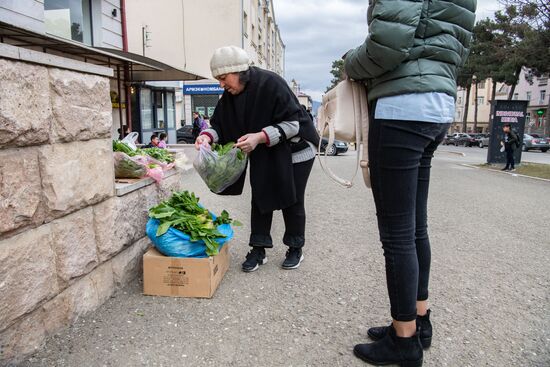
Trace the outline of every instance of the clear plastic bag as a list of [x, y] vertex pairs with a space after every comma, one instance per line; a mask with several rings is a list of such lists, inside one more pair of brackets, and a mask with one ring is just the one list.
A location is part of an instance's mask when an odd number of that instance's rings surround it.
[[210, 146], [205, 144], [200, 146], [199, 152], [193, 164], [194, 167], [210, 190], [215, 193], [220, 193], [233, 184], [239, 179], [245, 170], [247, 165], [247, 156], [241, 152], [239, 148], [234, 148], [220, 157], [217, 152], [213, 151]]
[[137, 156], [131, 157], [124, 153], [120, 152], [114, 152], [115, 178], [141, 178], [147, 176], [147, 167], [148, 161], [146, 157], [141, 156]]
[[158, 183], [163, 179], [165, 170], [171, 169], [174, 165], [173, 163], [167, 164], [156, 160], [146, 155], [138, 155], [131, 157], [122, 152], [114, 152], [115, 178], [136, 178], [151, 177]]

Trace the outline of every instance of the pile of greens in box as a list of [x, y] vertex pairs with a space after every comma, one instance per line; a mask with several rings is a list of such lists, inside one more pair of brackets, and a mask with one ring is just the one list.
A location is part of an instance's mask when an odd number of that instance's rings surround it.
[[194, 193], [186, 191], [172, 193], [171, 197], [149, 210], [149, 220], [146, 227], [146, 232], [158, 251], [167, 256], [178, 257], [205, 257], [217, 255], [221, 247], [234, 236], [231, 224], [240, 226], [240, 223], [233, 220], [224, 209], [218, 217], [202, 206]]
[[167, 150], [158, 148], [134, 149], [122, 141], [113, 140], [114, 161], [115, 169], [115, 178], [137, 178], [150, 177], [159, 182], [164, 176], [163, 172], [174, 167], [174, 158]]

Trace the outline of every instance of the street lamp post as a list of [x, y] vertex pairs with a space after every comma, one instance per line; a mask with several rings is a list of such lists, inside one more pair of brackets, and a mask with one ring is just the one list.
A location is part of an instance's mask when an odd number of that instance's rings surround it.
[[478, 115], [478, 87], [477, 76], [475, 75], [473, 75], [472, 80], [474, 83], [475, 93], [475, 97], [474, 116], [474, 122], [473, 133], [476, 133], [477, 129]]

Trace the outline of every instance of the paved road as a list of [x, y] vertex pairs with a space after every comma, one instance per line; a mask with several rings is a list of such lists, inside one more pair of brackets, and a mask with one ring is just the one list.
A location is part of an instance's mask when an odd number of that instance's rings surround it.
[[[369, 326], [387, 323], [389, 319], [382, 252], [379, 244], [373, 202], [369, 191], [360, 184], [347, 191], [328, 181], [316, 164], [307, 194], [309, 222], [304, 264], [296, 271], [284, 271], [279, 268], [285, 249], [280, 243], [268, 254], [270, 262], [255, 273], [245, 274], [240, 271], [240, 264], [247, 250], [247, 225], [238, 230], [231, 252], [233, 257], [232, 266], [212, 300], [147, 297], [141, 295], [141, 282], [137, 279], [98, 310], [48, 342], [44, 349], [25, 362], [24, 366], [364, 366], [352, 354], [353, 344], [367, 341], [366, 331]], [[435, 158], [430, 201], [430, 225], [433, 247], [431, 299], [435, 337], [432, 347], [425, 355], [425, 366], [550, 366], [550, 234], [549, 230], [550, 183], [459, 166], [468, 158], [440, 151]], [[218, 210], [224, 208], [245, 221], [249, 214], [249, 191], [239, 198], [218, 197], [208, 193], [195, 174], [188, 182], [188, 188], [198, 192], [207, 207]], [[330, 159], [336, 171], [344, 175], [353, 171], [353, 153]], [[274, 223], [274, 238], [282, 238], [282, 220], [279, 214]]]
[[[487, 162], [487, 148], [469, 147], [441, 146], [439, 150], [441, 152], [446, 151], [460, 153], [464, 154], [468, 163], [481, 164]], [[544, 153], [540, 151], [530, 151], [526, 152], [522, 152], [522, 162], [529, 162], [546, 164], [550, 164], [550, 151]]]

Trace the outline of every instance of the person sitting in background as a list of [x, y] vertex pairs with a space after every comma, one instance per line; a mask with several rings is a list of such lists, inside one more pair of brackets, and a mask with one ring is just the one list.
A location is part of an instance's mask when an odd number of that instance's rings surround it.
[[150, 143], [144, 146], [143, 148], [151, 148], [158, 147], [159, 145], [159, 139], [157, 135], [155, 134], [154, 133], [151, 137]]
[[117, 130], [119, 134], [119, 140], [121, 140], [129, 134], [130, 134], [131, 131], [128, 125], [124, 125], [123, 127], [124, 131], [124, 136], [123, 136], [121, 128], [117, 128], [119, 129]]
[[167, 134], [163, 132], [159, 136], [159, 140], [158, 147], [164, 149], [168, 148], [167, 147]]

